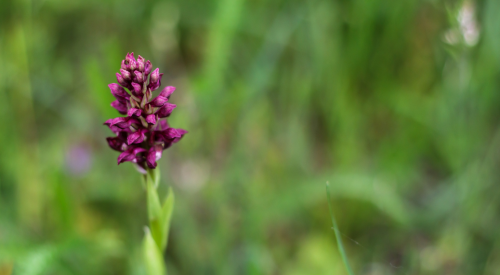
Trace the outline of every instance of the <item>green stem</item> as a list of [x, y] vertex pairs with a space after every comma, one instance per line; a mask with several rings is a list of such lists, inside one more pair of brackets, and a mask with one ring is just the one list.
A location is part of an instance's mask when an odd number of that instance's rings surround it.
[[331, 218], [337, 242], [337, 246], [342, 258], [342, 260], [346, 268], [349, 275], [353, 275], [355, 273], [353, 273], [348, 261], [343, 245], [341, 237], [340, 231], [338, 228], [336, 221], [334, 217], [332, 208], [331, 203], [331, 198], [329, 188], [329, 184], [327, 181], [326, 186], [326, 190], [328, 201], [328, 205]]
[[162, 204], [159, 198], [157, 190], [160, 177], [158, 169], [148, 169], [147, 173], [143, 177], [146, 189], [147, 197], [147, 205], [149, 225], [146, 231], [145, 246], [144, 254], [146, 258], [146, 265], [148, 268], [148, 275], [165, 275], [166, 271], [166, 267], [163, 261], [163, 253], [166, 249], [167, 245], [170, 226], [174, 203], [174, 194], [170, 187], [169, 191]]

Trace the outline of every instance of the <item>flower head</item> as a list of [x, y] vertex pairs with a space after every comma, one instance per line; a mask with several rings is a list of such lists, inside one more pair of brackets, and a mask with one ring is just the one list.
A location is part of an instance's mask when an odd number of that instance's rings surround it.
[[182, 129], [171, 128], [164, 118], [169, 117], [176, 105], [168, 102], [171, 94], [175, 91], [175, 87], [169, 86], [165, 87], [157, 97], [153, 98], [152, 92], [160, 87], [162, 75], [157, 67], [153, 72], [151, 63], [139, 55], [136, 60], [133, 53], [127, 55], [121, 64], [120, 73], [116, 74], [118, 83], [108, 84], [112, 94], [117, 99], [110, 104], [119, 112], [127, 117], [119, 117], [107, 120], [104, 124], [108, 126], [116, 135], [116, 137], [108, 137], [107, 140], [110, 147], [115, 150], [121, 152], [118, 158], [118, 164], [129, 161], [135, 163], [141, 172], [148, 168], [153, 169], [157, 167], [157, 162], [161, 157], [164, 150], [180, 140], [187, 131]]

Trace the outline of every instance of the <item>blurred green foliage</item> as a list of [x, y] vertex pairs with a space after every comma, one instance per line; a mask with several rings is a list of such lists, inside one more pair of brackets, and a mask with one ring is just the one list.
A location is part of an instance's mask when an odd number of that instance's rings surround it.
[[139, 176], [130, 163], [116, 166], [117, 153], [108, 148], [104, 138], [112, 133], [101, 123], [118, 115], [109, 105], [113, 99], [106, 85], [112, 82], [127, 51], [140, 54], [165, 73], [162, 83], [178, 87], [171, 100], [178, 106], [169, 121], [172, 126], [189, 130], [189, 134], [165, 153], [159, 167], [162, 173], [162, 193], [172, 186], [177, 196], [165, 261], [171, 274], [345, 274], [330, 223], [324, 185], [330, 180], [334, 210], [354, 274], [497, 274], [500, 269], [500, 199], [500, 126], [500, 2], [496, 0], [459, 1], [445, 0], [370, 1], [358, 0], [256, 0], [169, 1], [111, 0], [2, 0], [0, 10], [0, 274], [7, 274], [14, 262], [14, 274], [145, 274], [141, 255], [143, 227], [147, 222], [146, 195]]

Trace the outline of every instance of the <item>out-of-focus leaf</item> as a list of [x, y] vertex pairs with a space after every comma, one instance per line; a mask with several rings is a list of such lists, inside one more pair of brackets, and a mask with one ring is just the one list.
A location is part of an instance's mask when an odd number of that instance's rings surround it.
[[145, 230], [145, 234], [143, 246], [143, 251], [144, 261], [148, 275], [166, 275], [167, 273], [165, 264], [163, 260], [162, 254], [157, 245], [151, 234], [150, 230], [147, 227]]
[[147, 185], [148, 215], [150, 224], [151, 234], [161, 251], [165, 250], [167, 243], [174, 201], [174, 195], [172, 189], [170, 188], [167, 196], [162, 206], [161, 204], [155, 186], [158, 185], [160, 176], [159, 172], [148, 171], [146, 179]]
[[162, 233], [161, 246], [162, 250], [166, 249], [166, 248], [168, 244], [168, 238], [170, 226], [171, 219], [174, 206], [175, 197], [172, 188], [170, 187], [166, 198], [163, 204], [162, 209], [161, 223], [162, 227]]
[[154, 183], [152, 177], [148, 173], [146, 178], [147, 190], [147, 199], [148, 217], [150, 225], [151, 233], [153, 238], [160, 248], [162, 236], [161, 223], [160, 216], [161, 218], [161, 205], [158, 196], [156, 188], [154, 187]]
[[14, 267], [14, 274], [19, 275], [40, 275], [45, 274], [50, 267], [54, 265], [57, 260], [57, 248], [52, 246], [44, 246], [36, 249], [26, 255], [17, 261]]

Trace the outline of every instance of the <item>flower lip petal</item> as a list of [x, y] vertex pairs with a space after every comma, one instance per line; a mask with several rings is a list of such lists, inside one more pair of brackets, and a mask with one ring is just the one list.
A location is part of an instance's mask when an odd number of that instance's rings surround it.
[[122, 162], [132, 161], [136, 158], [134, 154], [132, 154], [132, 148], [130, 148], [120, 154], [117, 160], [118, 164], [124, 163]]
[[157, 120], [156, 116], [155, 114], [151, 114], [146, 117], [146, 122], [150, 123], [148, 124], [154, 124], [152, 125], [156, 124]]
[[159, 145], [158, 145], [151, 147], [148, 151], [148, 152], [146, 156], [146, 161], [149, 168], [153, 169], [157, 167], [157, 165], [156, 161], [160, 159], [162, 155], [163, 147]]
[[135, 132], [131, 134], [127, 137], [127, 144], [132, 145], [130, 144], [138, 143], [142, 143], [145, 139], [146, 138], [145, 134], [147, 131], [147, 129], [143, 129], [140, 129]]
[[146, 151], [146, 149], [140, 147], [130, 146], [127, 150], [120, 154], [117, 160], [118, 162], [118, 164], [128, 161], [135, 162], [137, 162], [137, 154], [141, 153]]
[[139, 153], [145, 152], [146, 150], [146, 149], [139, 147], [133, 149], [133, 154], [135, 155]]
[[142, 110], [137, 108], [132, 108], [128, 110], [127, 115], [128, 117], [137, 116], [137, 117], [141, 115], [142, 114]]

